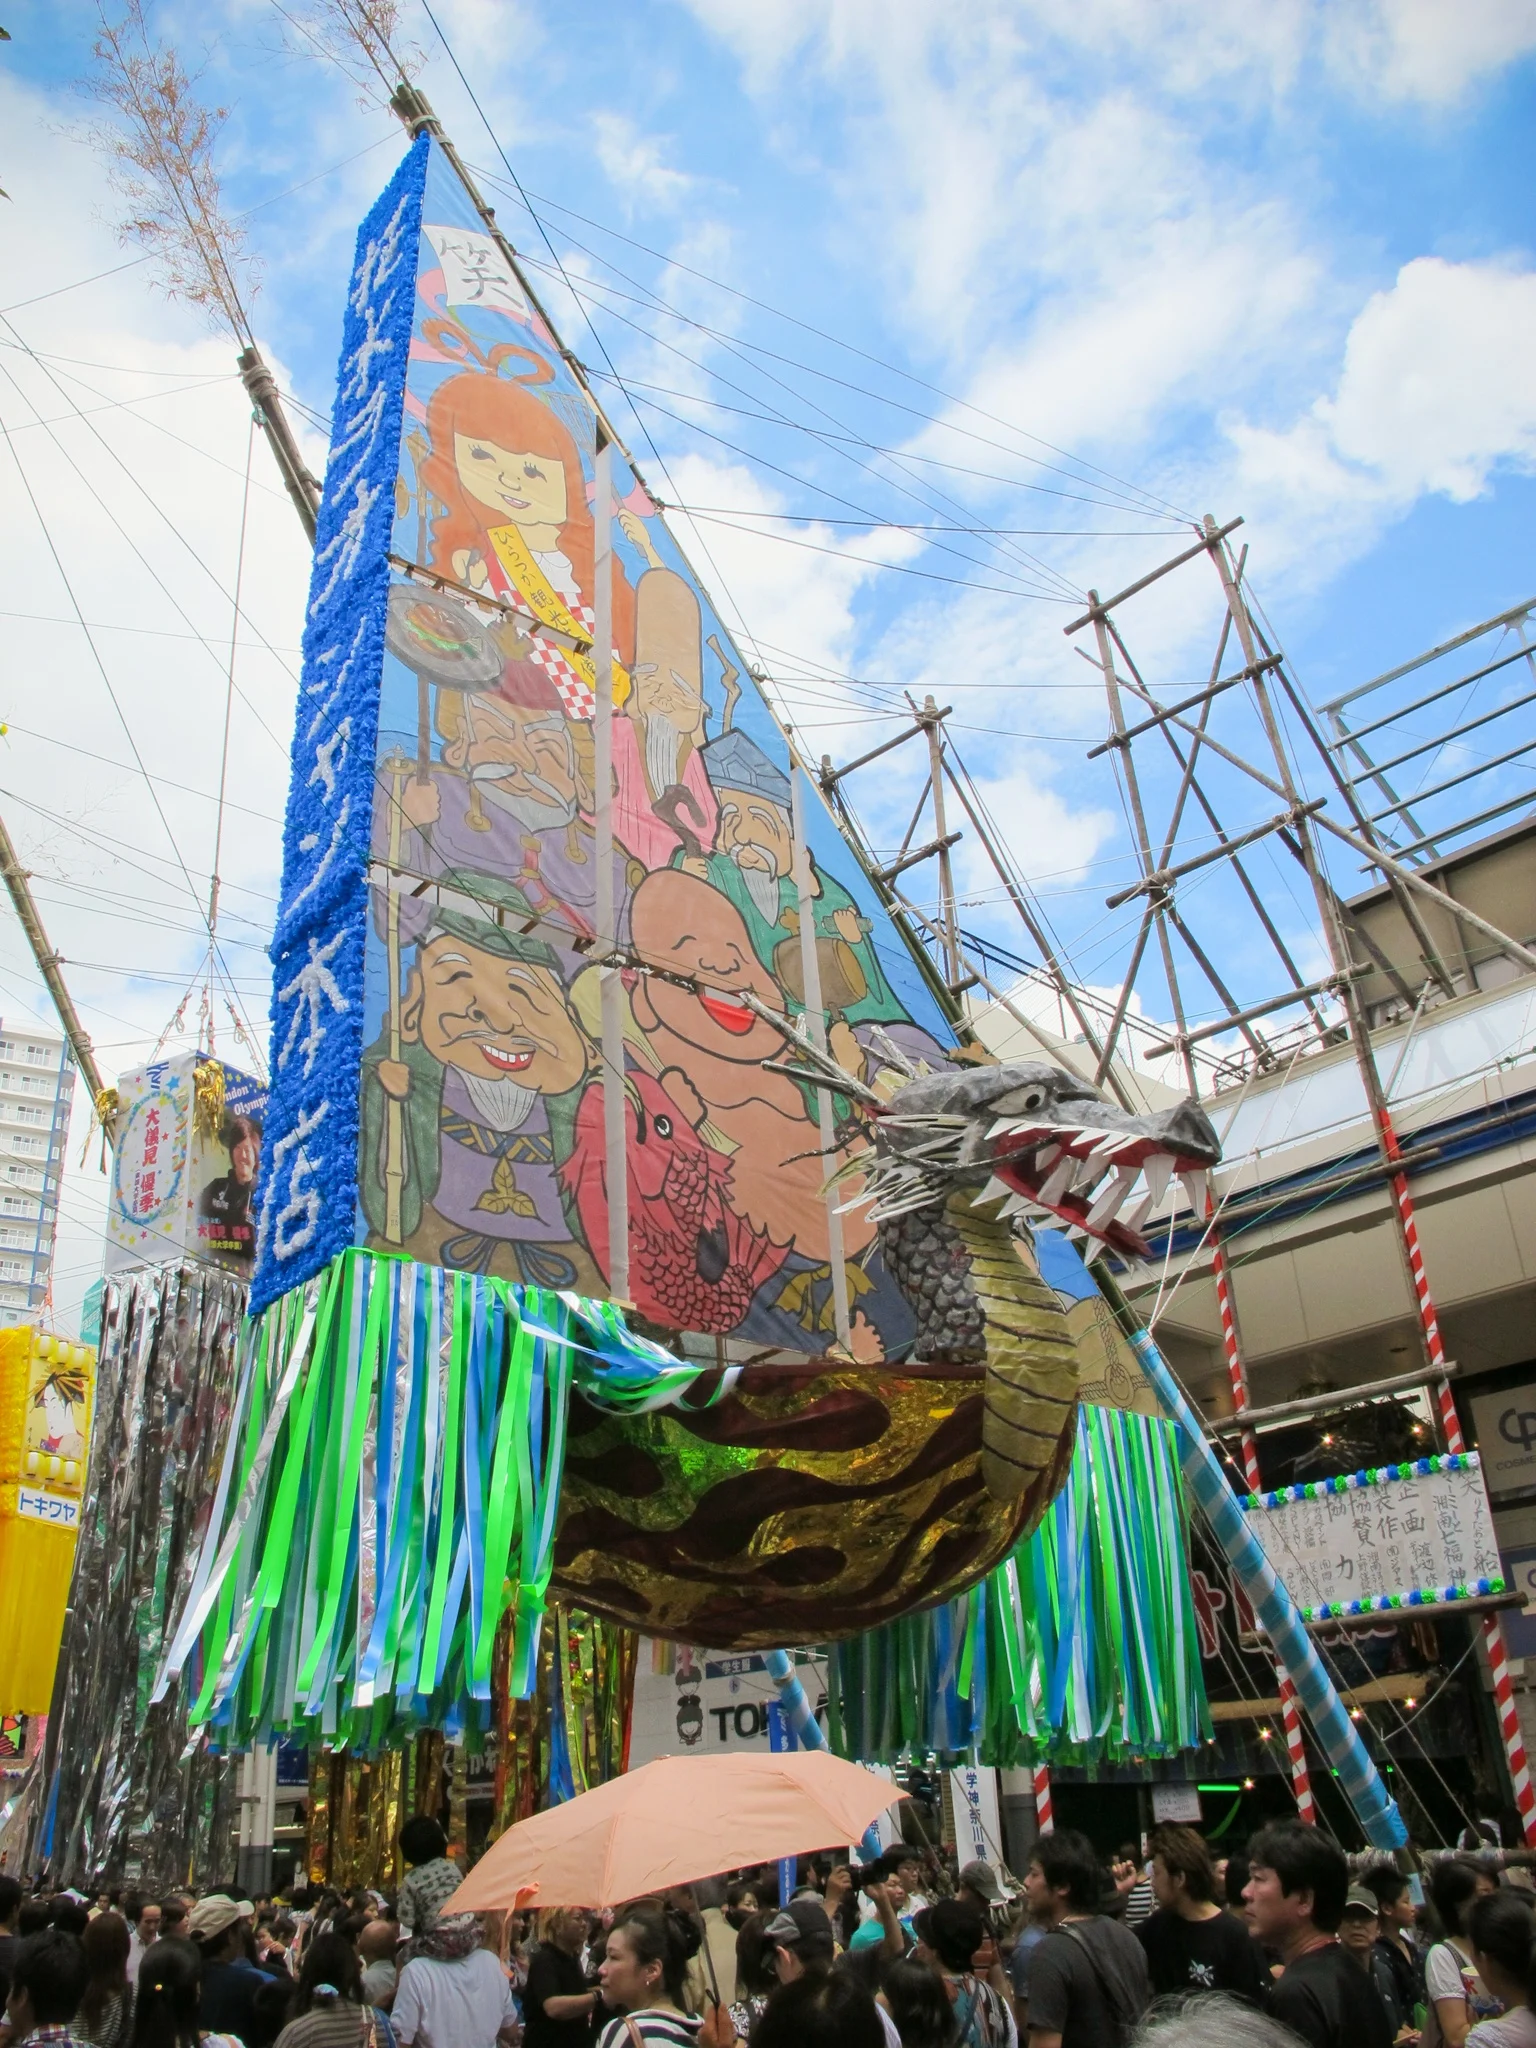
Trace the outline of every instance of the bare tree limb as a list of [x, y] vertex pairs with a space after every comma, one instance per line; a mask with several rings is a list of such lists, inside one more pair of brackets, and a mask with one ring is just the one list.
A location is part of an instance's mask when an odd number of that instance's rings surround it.
[[203, 72], [187, 72], [174, 48], [151, 38], [140, 0], [127, 0], [122, 12], [112, 17], [98, 0], [98, 32], [93, 45], [94, 69], [83, 89], [116, 117], [96, 123], [92, 136], [108, 161], [110, 178], [131, 211], [117, 223], [120, 239], [141, 246], [156, 260], [157, 282], [169, 296], [201, 307], [215, 327], [226, 329], [242, 347], [254, 345], [249, 308], [258, 287], [257, 267], [247, 251], [245, 229], [225, 213], [213, 152], [229, 110], [204, 105], [196, 91]]

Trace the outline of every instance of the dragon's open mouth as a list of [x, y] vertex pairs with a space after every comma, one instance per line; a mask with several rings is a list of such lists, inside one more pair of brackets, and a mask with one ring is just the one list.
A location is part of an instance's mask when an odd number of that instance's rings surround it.
[[874, 1156], [862, 1155], [864, 1189], [853, 1201], [872, 1200], [872, 1219], [886, 1222], [965, 1190], [974, 1205], [1002, 1204], [1002, 1214], [1085, 1233], [1129, 1260], [1145, 1258], [1150, 1250], [1141, 1229], [1150, 1215], [1163, 1207], [1176, 1174], [1195, 1213], [1204, 1216], [1208, 1195], [1207, 1171], [1220, 1159], [1219, 1139], [1203, 1111], [1193, 1101], [1139, 1115], [1121, 1109], [1079, 1076], [1044, 1062], [1011, 1061], [978, 1070], [922, 1075], [899, 1088], [873, 1124]]
[[992, 1176], [974, 1201], [1002, 1200], [1004, 1215], [1024, 1214], [1029, 1219], [1082, 1230], [1130, 1258], [1144, 1258], [1150, 1250], [1141, 1230], [1148, 1216], [1163, 1205], [1173, 1175], [1178, 1174], [1193, 1210], [1203, 1216], [1208, 1192], [1207, 1162], [1169, 1149], [1154, 1136], [1097, 1127], [1026, 1123], [996, 1126]]

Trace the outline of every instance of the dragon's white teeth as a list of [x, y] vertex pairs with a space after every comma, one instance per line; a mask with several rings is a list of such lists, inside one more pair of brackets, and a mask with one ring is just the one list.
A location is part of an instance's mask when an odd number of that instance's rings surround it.
[[1192, 1209], [1197, 1216], [1204, 1216], [1209, 1187], [1208, 1174], [1202, 1169], [1191, 1172], [1180, 1172], [1179, 1179]]
[[976, 1207], [990, 1203], [1009, 1200], [1016, 1192], [995, 1176], [990, 1177], [985, 1186], [971, 1197], [971, 1206]]
[[1122, 1132], [1111, 1131], [1101, 1139], [1092, 1149], [1094, 1154], [1101, 1156], [1107, 1156], [1119, 1151], [1128, 1143], [1136, 1142], [1135, 1137]]
[[1015, 1193], [1004, 1205], [1001, 1213], [1003, 1217], [1010, 1218], [1020, 1215], [1032, 1214], [1035, 1206], [1029, 1198]]
[[1086, 1220], [1089, 1230], [1101, 1231], [1113, 1221], [1129, 1195], [1131, 1187], [1139, 1175], [1139, 1168], [1123, 1167], [1117, 1170], [1111, 1183], [1100, 1195], [1088, 1213]]
[[1034, 1163], [1036, 1172], [1044, 1174], [1062, 1155], [1062, 1147], [1055, 1143], [1039, 1148]]
[[1156, 1199], [1148, 1193], [1126, 1219], [1127, 1228], [1137, 1234], [1141, 1232], [1148, 1218], [1156, 1206]]
[[1053, 1168], [1045, 1182], [1040, 1187], [1039, 1198], [1044, 1206], [1052, 1209], [1066, 1192], [1079, 1165], [1070, 1153], [1065, 1153]]
[[1149, 1154], [1143, 1163], [1143, 1171], [1149, 1192], [1151, 1209], [1156, 1210], [1161, 1206], [1167, 1192], [1172, 1172], [1172, 1161], [1169, 1154], [1160, 1151]]
[[1087, 1159], [1079, 1162], [1071, 1184], [1074, 1192], [1088, 1193], [1102, 1177], [1107, 1169], [1103, 1163], [1091, 1156]]

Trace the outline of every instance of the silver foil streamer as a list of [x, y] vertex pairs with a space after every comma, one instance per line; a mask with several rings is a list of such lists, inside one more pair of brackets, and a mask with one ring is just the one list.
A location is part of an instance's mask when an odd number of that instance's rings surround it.
[[210, 1512], [236, 1384], [237, 1346], [247, 1289], [231, 1276], [187, 1264], [111, 1279], [104, 1290], [95, 1425], [71, 1592], [47, 1735], [44, 1770], [49, 1795], [28, 1862], [57, 1881], [130, 1882], [157, 1889], [226, 1878], [235, 1868], [237, 1761], [210, 1754], [201, 1739], [189, 1745], [186, 1716], [195, 1670], [160, 1703], [150, 1704], [151, 1688], [187, 1599]]

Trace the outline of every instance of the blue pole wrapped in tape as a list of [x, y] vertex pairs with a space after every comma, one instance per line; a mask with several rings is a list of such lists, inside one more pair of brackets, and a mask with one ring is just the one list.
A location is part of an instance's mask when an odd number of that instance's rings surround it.
[[1137, 1325], [1132, 1309], [1101, 1264], [1094, 1264], [1093, 1275], [1117, 1317], [1166, 1413], [1178, 1424], [1181, 1467], [1186, 1481], [1250, 1602], [1276, 1656], [1289, 1675], [1325, 1754], [1372, 1847], [1391, 1853], [1407, 1844], [1407, 1830], [1366, 1748], [1325, 1671], [1293, 1600], [1269, 1563], [1195, 1417], [1151, 1336]]
[[[826, 1737], [815, 1717], [815, 1713], [798, 1677], [790, 1654], [781, 1648], [764, 1652], [764, 1664], [779, 1691], [782, 1713], [800, 1747], [808, 1750], [827, 1748]], [[863, 1838], [862, 1847], [867, 1857], [873, 1860], [882, 1853], [878, 1827], [872, 1824]]]
[[790, 1654], [781, 1648], [764, 1652], [765, 1667], [779, 1691], [781, 1706], [786, 1720], [800, 1746], [805, 1749], [822, 1749], [826, 1747], [826, 1739], [794, 1667]]

